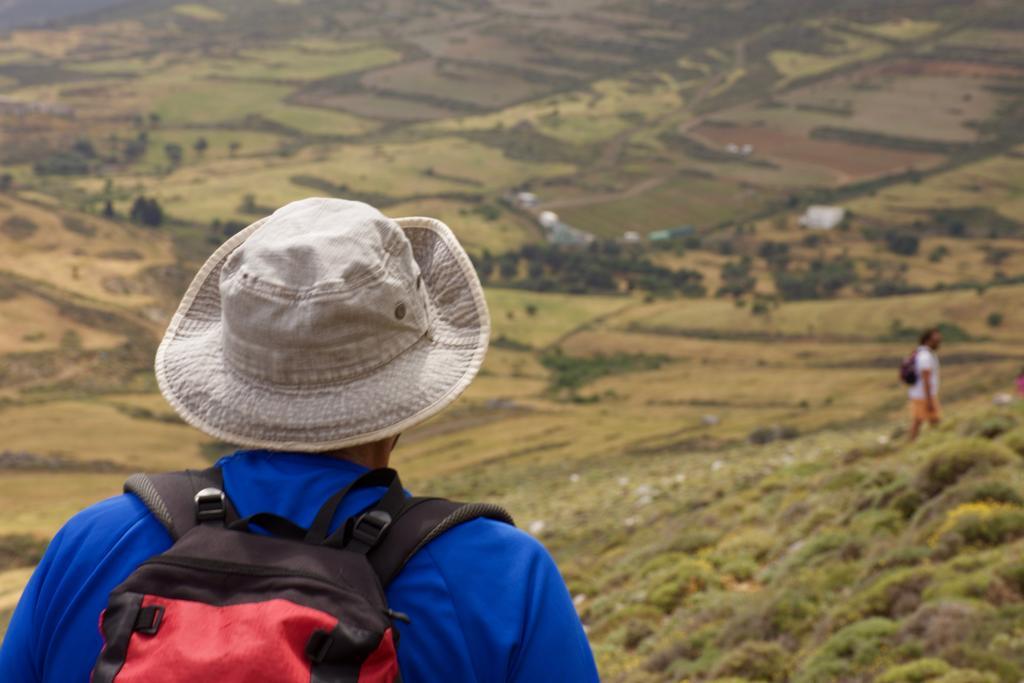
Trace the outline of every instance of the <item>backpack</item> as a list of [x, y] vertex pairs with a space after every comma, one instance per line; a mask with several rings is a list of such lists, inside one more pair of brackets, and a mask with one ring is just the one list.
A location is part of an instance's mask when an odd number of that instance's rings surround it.
[[[113, 590], [99, 624], [105, 642], [92, 674], [91, 683], [215, 681], [222, 683], [400, 683], [395, 620], [408, 621], [407, 616], [389, 610], [384, 591], [415, 553], [447, 530], [481, 516], [513, 525], [511, 517], [500, 507], [483, 504], [463, 504], [436, 498], [407, 498], [394, 469], [372, 470], [327, 500], [307, 530], [285, 518], [264, 512], [240, 519], [224, 489], [221, 470], [215, 469], [129, 477], [123, 489], [138, 496], [168, 531], [175, 543], [165, 552], [146, 561]], [[332, 518], [348, 492], [374, 486], [388, 487], [380, 501], [347, 521], [334, 534], [329, 534]], [[271, 535], [249, 532], [255, 526]]]
[[912, 386], [916, 384], [918, 379], [916, 361], [918, 352], [915, 348], [915, 351], [903, 360], [900, 365], [899, 375], [902, 382], [908, 385]]

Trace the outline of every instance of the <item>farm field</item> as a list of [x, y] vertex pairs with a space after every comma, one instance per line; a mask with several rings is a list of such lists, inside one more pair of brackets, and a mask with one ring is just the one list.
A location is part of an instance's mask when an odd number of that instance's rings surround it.
[[851, 203], [851, 208], [873, 218], [908, 221], [938, 210], [986, 207], [1011, 220], [1024, 220], [1024, 202], [1019, 189], [1024, 173], [1024, 148], [1016, 148], [1005, 153], [937, 175], [920, 184], [901, 184], [881, 191], [872, 197], [866, 197]]
[[629, 230], [652, 230], [666, 229], [688, 224], [712, 225], [727, 221], [731, 213], [737, 210], [752, 213], [762, 210], [772, 199], [771, 193], [756, 187], [745, 187], [695, 175], [680, 175], [668, 178], [650, 189], [625, 198], [594, 202], [583, 206], [565, 206], [554, 202], [547, 205], [557, 209], [566, 220], [602, 237], [614, 238]]
[[[403, 435], [395, 464], [416, 493], [497, 501], [550, 549], [560, 565], [608, 683], [1019, 683], [1023, 678], [1024, 411], [1012, 395], [1024, 355], [1024, 13], [1013, 0], [900, 4], [778, 0], [663, 2], [593, 0], [464, 2], [259, 0], [140, 1], [32, 25], [23, 0], [0, 1], [0, 634], [45, 543], [77, 509], [115, 494], [130, 472], [205, 466], [235, 449], [185, 426], [157, 391], [151, 363], [163, 331], [195, 269], [226, 238], [290, 201], [319, 195], [367, 201], [391, 216], [433, 216], [453, 227], [483, 280], [492, 319], [491, 348], [477, 380], [452, 408]], [[906, 396], [896, 372], [923, 327], [943, 329], [942, 425], [907, 445]]]

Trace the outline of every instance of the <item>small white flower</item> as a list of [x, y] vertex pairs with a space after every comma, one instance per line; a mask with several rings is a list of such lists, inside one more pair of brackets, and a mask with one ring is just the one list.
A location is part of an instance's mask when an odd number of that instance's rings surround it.
[[674, 478], [674, 481], [679, 484], [683, 483], [686, 479], [686, 475], [681, 473], [680, 474], [676, 474]]
[[573, 597], [573, 603], [575, 607], [579, 608], [582, 604], [586, 602], [587, 598], [586, 594], [578, 594]]
[[580, 475], [576, 473], [572, 473], [569, 478], [569, 481], [574, 484], [579, 482], [580, 480]]
[[886, 435], [879, 435], [877, 438], [877, 443], [882, 446], [889, 444], [890, 438]]
[[536, 536], [541, 534], [545, 530], [546, 524], [543, 520], [535, 520], [529, 524], [528, 528], [529, 534]]
[[714, 472], [720, 471], [726, 464], [720, 460], [716, 460], [711, 463], [710, 469]]
[[624, 487], [628, 486], [630, 480], [629, 477], [624, 476], [620, 476], [617, 481], [620, 487]]

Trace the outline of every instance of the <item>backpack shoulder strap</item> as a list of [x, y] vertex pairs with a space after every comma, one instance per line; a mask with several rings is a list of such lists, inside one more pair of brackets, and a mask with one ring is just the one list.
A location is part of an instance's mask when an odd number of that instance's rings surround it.
[[[124, 483], [124, 492], [136, 495], [167, 530], [175, 541], [198, 524], [196, 495], [207, 487], [224, 491], [223, 475], [220, 469], [215, 467], [204, 470], [188, 470], [177, 472], [154, 474], [134, 474]], [[238, 518], [229, 499], [225, 494], [224, 502], [227, 521]]]
[[514, 520], [506, 510], [496, 505], [480, 503], [465, 504], [438, 498], [409, 498], [392, 521], [381, 541], [367, 553], [368, 559], [380, 579], [382, 586], [386, 588], [418, 551], [450, 529], [475, 519], [486, 518], [514, 526]]

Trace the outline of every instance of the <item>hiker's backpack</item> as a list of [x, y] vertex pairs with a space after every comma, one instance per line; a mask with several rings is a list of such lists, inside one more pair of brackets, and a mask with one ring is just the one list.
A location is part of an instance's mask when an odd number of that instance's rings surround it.
[[916, 384], [918, 379], [916, 360], [918, 351], [916, 350], [903, 360], [900, 365], [900, 378], [903, 383], [912, 386]]
[[[367, 473], [326, 501], [308, 530], [280, 516], [263, 513], [240, 519], [224, 490], [222, 473], [217, 468], [156, 475], [132, 475], [124, 488], [139, 497], [174, 538], [172, 548], [142, 564], [112, 592], [100, 622], [104, 645], [92, 674], [91, 683], [168, 683], [210, 681], [225, 683], [400, 683], [394, 620], [407, 620], [407, 616], [389, 610], [384, 590], [416, 552], [449, 529], [470, 520], [485, 517], [511, 524], [513, 519], [500, 507], [481, 504], [466, 505], [436, 498], [407, 498], [394, 470], [382, 469]], [[380, 501], [352, 518], [331, 535], [331, 522], [344, 497], [353, 490], [377, 486], [388, 487]], [[410, 624], [409, 628], [430, 628], [430, 624]], [[255, 526], [271, 535], [249, 532]]]

